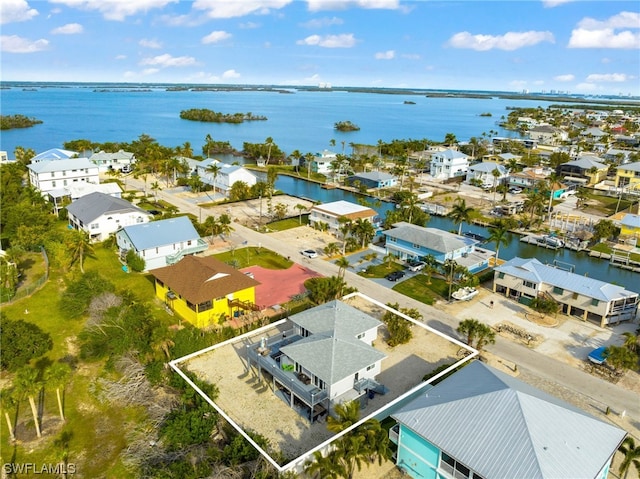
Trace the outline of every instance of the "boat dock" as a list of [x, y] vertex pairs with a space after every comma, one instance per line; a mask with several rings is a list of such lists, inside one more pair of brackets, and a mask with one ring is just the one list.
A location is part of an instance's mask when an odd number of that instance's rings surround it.
[[565, 246], [565, 242], [556, 237], [547, 235], [528, 235], [520, 238], [520, 241], [525, 243], [532, 244], [550, 249], [556, 250]]

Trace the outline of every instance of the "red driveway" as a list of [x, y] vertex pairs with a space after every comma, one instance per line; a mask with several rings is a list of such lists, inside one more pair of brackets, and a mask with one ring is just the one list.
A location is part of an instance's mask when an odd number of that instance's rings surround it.
[[310, 278], [322, 276], [317, 273], [296, 263], [294, 263], [288, 270], [275, 270], [254, 266], [242, 269], [244, 273], [251, 272], [256, 280], [262, 283], [255, 288], [256, 300], [256, 304], [264, 308], [276, 305], [280, 305], [289, 301], [293, 295], [300, 294], [305, 292], [304, 281]]

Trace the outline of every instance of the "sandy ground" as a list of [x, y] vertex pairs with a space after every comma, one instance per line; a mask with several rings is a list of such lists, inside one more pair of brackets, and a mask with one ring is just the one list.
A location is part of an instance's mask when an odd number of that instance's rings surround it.
[[[246, 365], [245, 346], [248, 342], [258, 342], [261, 334], [251, 340], [224, 346], [190, 360], [184, 367], [195, 373], [202, 379], [216, 384], [219, 389], [219, 396], [216, 402], [230, 417], [245, 429], [255, 431], [268, 438], [273, 449], [283, 453], [289, 460], [297, 457], [316, 446], [331, 436], [324, 420], [311, 425], [272, 393], [270, 383], [259, 380], [255, 371], [247, 371]], [[362, 411], [361, 418], [371, 414], [420, 383], [423, 376], [442, 364], [455, 362], [458, 358], [459, 347], [432, 333], [415, 326], [413, 326], [414, 339], [408, 344], [389, 349], [383, 341], [384, 327], [374, 346], [388, 356], [382, 363], [382, 372], [377, 379], [391, 391], [383, 396], [376, 395]], [[349, 303], [378, 318], [383, 311], [376, 307], [372, 308], [358, 298]], [[280, 335], [284, 328], [272, 329], [271, 335]]]

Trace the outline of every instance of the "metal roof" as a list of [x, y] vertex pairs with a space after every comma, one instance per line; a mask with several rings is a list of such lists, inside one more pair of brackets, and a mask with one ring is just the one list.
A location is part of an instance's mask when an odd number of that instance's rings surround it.
[[115, 197], [99, 192], [93, 192], [78, 199], [72, 203], [67, 207], [67, 211], [85, 224], [87, 224], [106, 214], [121, 214], [129, 212], [138, 213], [148, 217], [153, 216], [146, 211], [120, 198]]
[[128, 226], [122, 229], [126, 234], [137, 251], [146, 250], [150, 248], [199, 239], [200, 237], [193, 225], [187, 216], [178, 217], [141, 224]]
[[424, 247], [428, 249], [442, 253], [447, 253], [459, 250], [478, 243], [479, 241], [435, 228], [428, 228], [404, 222], [400, 222], [393, 225], [392, 229], [383, 232], [384, 235]]
[[609, 301], [637, 295], [638, 294], [619, 286], [557, 268], [549, 265], [545, 265], [535, 258], [528, 259], [516, 257], [495, 268], [495, 272], [502, 272], [508, 275], [536, 283], [544, 283], [586, 296], [597, 300]]
[[371, 216], [376, 216], [377, 214], [375, 211], [368, 207], [342, 200], [312, 206], [312, 210], [319, 211], [330, 214], [334, 216], [348, 216], [353, 214], [366, 212]]
[[387, 356], [361, 340], [357, 339], [358, 335], [375, 328], [379, 327], [382, 323], [359, 310], [339, 301], [332, 301], [298, 314], [290, 318], [292, 322], [299, 325], [310, 332], [310, 336], [289, 345], [281, 348], [282, 352], [316, 376], [320, 378], [328, 384], [334, 384], [383, 359]]
[[393, 179], [397, 177], [385, 172], [375, 171], [370, 172], [362, 172], [356, 173], [350, 177], [353, 178], [359, 178], [378, 181], [383, 181]]
[[487, 479], [522, 478], [532, 479], [537, 478], [569, 479], [597, 477], [626, 435], [625, 431], [593, 417], [579, 409], [478, 361], [474, 361], [405, 406], [392, 417], [449, 455]]
[[57, 148], [53, 148], [40, 153], [35, 156], [31, 158], [31, 162], [35, 163], [43, 161], [56, 160], [68, 159], [78, 154], [78, 153], [74, 151], [61, 149]]
[[30, 164], [28, 168], [39, 174], [40, 173], [85, 169], [95, 169], [98, 167], [87, 158], [74, 158], [70, 159], [48, 160]]

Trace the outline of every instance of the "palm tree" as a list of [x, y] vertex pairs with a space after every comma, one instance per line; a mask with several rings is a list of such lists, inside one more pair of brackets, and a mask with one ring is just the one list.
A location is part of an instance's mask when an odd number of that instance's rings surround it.
[[334, 459], [333, 455], [330, 452], [325, 458], [319, 450], [313, 453], [313, 461], [306, 461], [304, 473], [313, 479], [338, 479], [344, 477], [339, 473], [339, 469]]
[[11, 442], [14, 442], [16, 440], [14, 428], [14, 421], [10, 418], [10, 413], [17, 410], [18, 403], [12, 389], [2, 389], [0, 392], [0, 403], [4, 413], [10, 437]]
[[446, 280], [449, 285], [448, 301], [451, 301], [452, 288], [455, 275], [458, 265], [456, 261], [450, 258], [445, 260], [442, 266]]
[[337, 242], [334, 242], [327, 244], [324, 249], [325, 254], [330, 257], [336, 254], [340, 251], [340, 247], [338, 243]]
[[461, 321], [457, 329], [456, 330], [461, 334], [466, 335], [466, 343], [471, 346], [477, 334], [478, 329], [481, 324], [478, 320], [469, 318]]
[[467, 207], [465, 199], [459, 197], [454, 204], [451, 210], [447, 216], [453, 220], [455, 224], [459, 225], [458, 235], [461, 235], [462, 224], [469, 221], [471, 214], [474, 210], [472, 207]]
[[305, 211], [307, 209], [306, 205], [300, 204], [296, 204], [295, 207], [299, 212], [299, 223], [301, 226], [301, 218], [303, 211]]
[[494, 195], [493, 193], [493, 201], [495, 204], [495, 199], [498, 181], [501, 175], [500, 171], [498, 168], [494, 168], [492, 171]]
[[361, 240], [361, 247], [364, 248], [375, 237], [376, 231], [374, 226], [368, 219], [358, 218], [355, 222], [353, 226], [353, 234]]
[[428, 255], [422, 259], [425, 264], [424, 272], [427, 276], [427, 285], [432, 284], [432, 276], [435, 271], [437, 271], [438, 264], [436, 258], [432, 255]]
[[206, 169], [206, 172], [211, 174], [213, 178], [213, 190], [215, 196], [216, 190], [216, 183], [217, 177], [220, 171], [221, 171], [221, 167], [219, 166], [217, 161], [214, 161], [216, 162], [212, 162]]
[[640, 348], [639, 341], [639, 337], [631, 332], [623, 332], [622, 335], [626, 338], [622, 346], [633, 352], [638, 353], [640, 352]]
[[38, 371], [35, 369], [28, 366], [25, 366], [16, 372], [14, 384], [18, 397], [27, 397], [32, 411], [36, 433], [38, 438], [42, 437], [40, 426], [38, 412], [35, 401], [35, 398], [39, 393], [42, 388], [42, 384], [38, 378]]
[[635, 468], [636, 472], [640, 474], [640, 445], [636, 446], [634, 438], [630, 436], [627, 436], [617, 450], [622, 453], [624, 457], [618, 468], [618, 473], [626, 479], [632, 464]]
[[477, 339], [475, 347], [478, 351], [482, 350], [486, 344], [495, 344], [495, 332], [491, 328], [491, 327], [485, 324], [481, 324], [476, 332]]
[[266, 163], [264, 164], [268, 165], [270, 160], [271, 150], [273, 145], [273, 141], [272, 137], [267, 137], [265, 141], [265, 144], [268, 145], [268, 150]]
[[383, 261], [385, 261], [387, 264], [387, 269], [391, 269], [391, 265], [394, 260], [396, 259], [396, 257], [391, 251], [384, 256]]
[[632, 369], [637, 365], [638, 359], [638, 355], [625, 347], [612, 345], [606, 348], [603, 355], [611, 366], [618, 372], [622, 372], [627, 369]]
[[335, 417], [330, 414], [327, 421], [327, 429], [332, 432], [338, 433], [348, 428], [359, 421], [360, 413], [360, 405], [358, 401], [355, 400], [338, 404], [334, 408]]
[[71, 265], [77, 261], [79, 264], [81, 273], [84, 273], [83, 265], [85, 256], [91, 256], [93, 253], [93, 249], [88, 232], [77, 230], [69, 230], [65, 243], [71, 256]]
[[151, 185], [152, 192], [153, 190], [154, 192], [154, 197], [156, 204], [158, 200], [157, 194], [158, 196], [158, 192], [161, 188], [161, 187], [158, 181], [154, 181]]
[[62, 397], [64, 393], [64, 387], [71, 373], [71, 369], [67, 364], [58, 362], [53, 364], [46, 369], [44, 375], [46, 384], [55, 388], [59, 409], [60, 419], [65, 422]]
[[348, 259], [344, 256], [343, 256], [336, 260], [335, 264], [339, 267], [338, 277], [344, 280], [344, 276], [346, 272], [346, 270], [350, 265], [350, 263]]
[[508, 234], [508, 230], [505, 225], [501, 222], [496, 222], [493, 226], [489, 228], [490, 235], [488, 241], [496, 243], [496, 266], [498, 262], [500, 246], [502, 245], [506, 246], [510, 243], [507, 234]]

